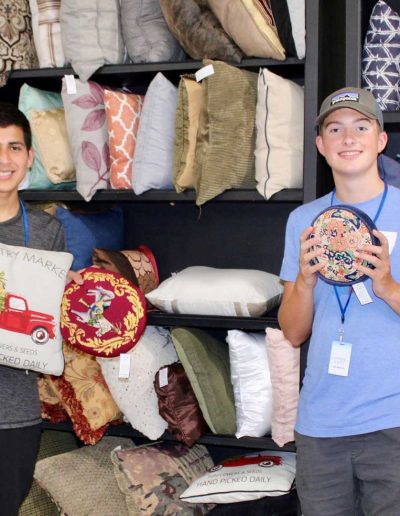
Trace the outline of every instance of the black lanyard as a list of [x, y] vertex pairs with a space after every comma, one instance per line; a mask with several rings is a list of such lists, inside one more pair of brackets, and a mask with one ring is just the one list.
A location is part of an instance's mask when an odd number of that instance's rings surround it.
[[[343, 326], [345, 319], [345, 314], [349, 304], [353, 291], [351, 287], [350, 293], [344, 306], [342, 304], [339, 295], [338, 291], [338, 287], [334, 284], [334, 289], [335, 293], [339, 306], [341, 314], [341, 322]], [[375, 225], [380, 215], [384, 205], [386, 198], [388, 190], [388, 184], [384, 181], [384, 191], [377, 211], [373, 220]], [[333, 205], [334, 195], [336, 190], [334, 189], [331, 196], [331, 206]]]

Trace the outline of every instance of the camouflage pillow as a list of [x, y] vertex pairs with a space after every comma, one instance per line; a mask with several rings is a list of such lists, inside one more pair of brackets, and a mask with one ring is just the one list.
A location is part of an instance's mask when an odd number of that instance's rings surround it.
[[206, 448], [201, 445], [196, 445], [190, 448], [182, 444], [165, 442], [152, 445], [122, 450], [114, 449], [111, 453], [111, 457], [114, 467], [114, 471], [120, 490], [125, 494], [128, 510], [130, 515], [151, 514], [161, 514], [165, 516], [179, 513], [182, 516], [207, 514], [209, 506], [201, 504], [191, 504], [181, 501], [179, 497], [192, 482], [207, 472], [209, 468], [213, 466], [213, 462]]

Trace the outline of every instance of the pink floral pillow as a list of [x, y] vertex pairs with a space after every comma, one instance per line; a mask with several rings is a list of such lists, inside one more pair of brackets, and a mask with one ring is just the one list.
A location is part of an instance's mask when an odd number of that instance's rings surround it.
[[110, 173], [111, 187], [114, 189], [132, 189], [132, 165], [136, 142], [136, 136], [138, 131], [144, 96], [131, 93], [117, 92], [109, 90], [104, 90], [104, 99], [109, 137], [110, 157]]
[[90, 201], [97, 190], [109, 188], [110, 174], [108, 136], [103, 88], [95, 82], [89, 81], [85, 83], [75, 78], [76, 93], [68, 94], [65, 78], [62, 85], [62, 98], [64, 106], [68, 134], [77, 177], [77, 190], [86, 201]]

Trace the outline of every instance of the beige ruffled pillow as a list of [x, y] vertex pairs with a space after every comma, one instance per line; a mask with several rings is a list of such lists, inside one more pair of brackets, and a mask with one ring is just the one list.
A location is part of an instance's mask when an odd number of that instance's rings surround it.
[[29, 119], [33, 135], [37, 145], [39, 156], [49, 180], [55, 184], [66, 182], [75, 181], [75, 169], [70, 148], [67, 132], [64, 111], [63, 107], [44, 110], [31, 110], [29, 114]]
[[173, 182], [177, 192], [181, 192], [188, 188], [193, 188], [198, 189], [198, 183], [199, 179], [195, 174], [195, 169], [194, 165], [195, 161], [196, 143], [200, 114], [202, 108], [203, 100], [202, 87], [200, 83], [196, 81], [194, 75], [185, 75], [181, 77], [178, 92], [178, 99], [176, 113], [175, 136]]

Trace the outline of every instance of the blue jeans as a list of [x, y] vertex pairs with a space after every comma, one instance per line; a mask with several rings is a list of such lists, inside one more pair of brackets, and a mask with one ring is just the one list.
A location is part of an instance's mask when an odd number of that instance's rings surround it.
[[303, 516], [350, 516], [354, 515], [375, 516], [398, 516], [400, 512], [400, 427], [358, 435], [334, 438], [322, 438], [308, 437], [295, 432], [297, 452], [296, 484], [302, 510]]

